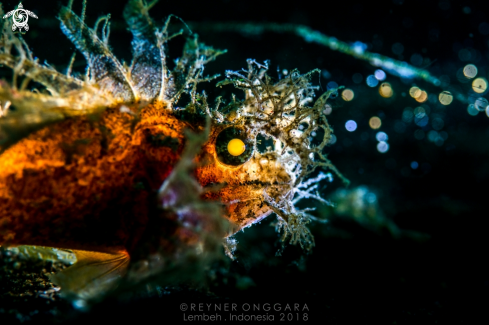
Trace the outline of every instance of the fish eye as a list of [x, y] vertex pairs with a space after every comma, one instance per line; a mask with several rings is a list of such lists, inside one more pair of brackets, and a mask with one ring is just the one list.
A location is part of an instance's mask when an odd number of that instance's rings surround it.
[[239, 156], [246, 150], [246, 146], [244, 142], [240, 139], [236, 138], [229, 141], [227, 148], [230, 155], [231, 154], [233, 156]]
[[248, 137], [244, 129], [233, 127], [228, 127], [220, 132], [216, 139], [215, 146], [217, 157], [220, 162], [227, 165], [236, 166], [242, 165], [250, 159], [253, 153], [254, 146], [253, 144], [253, 140]]

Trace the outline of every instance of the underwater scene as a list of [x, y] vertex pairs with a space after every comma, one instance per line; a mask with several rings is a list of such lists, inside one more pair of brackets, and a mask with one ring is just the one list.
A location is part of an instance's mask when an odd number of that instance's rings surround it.
[[116, 322], [270, 322], [342, 324], [483, 324], [488, 321], [489, 283], [486, 189], [489, 179], [489, 6], [482, 1], [427, 1], [403, 0], [320, 2], [98, 0], [28, 1], [1, 1], [0, 64], [0, 324]]

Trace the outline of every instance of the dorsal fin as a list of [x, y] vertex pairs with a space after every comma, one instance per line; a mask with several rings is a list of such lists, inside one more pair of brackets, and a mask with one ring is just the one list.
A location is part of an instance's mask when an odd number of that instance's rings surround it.
[[142, 99], [149, 100], [156, 98], [163, 99], [166, 77], [165, 56], [163, 44], [164, 40], [162, 39], [163, 35], [158, 39], [155, 25], [148, 13], [150, 7], [139, 0], [130, 0], [124, 10], [124, 17], [133, 36], [132, 44], [133, 56], [133, 60], [131, 66], [131, 78], [135, 88], [140, 94]]
[[61, 287], [63, 294], [68, 297], [75, 297], [78, 299], [88, 299], [113, 288], [125, 274], [130, 260], [128, 253], [125, 250], [117, 253], [107, 253], [77, 250], [71, 250], [76, 256], [77, 262], [73, 265], [62, 271], [50, 276], [50, 280], [57, 285]]
[[110, 91], [115, 98], [119, 98], [125, 101], [137, 100], [139, 96], [135, 90], [129, 77], [127, 72], [122, 65], [112, 53], [106, 44], [99, 39], [95, 32], [86, 25], [79, 17], [66, 7], [62, 7], [59, 16], [63, 33], [70, 39], [86, 58], [88, 62], [92, 79], [104, 89]]
[[14, 70], [21, 63], [22, 69], [19, 73], [26, 76], [43, 85], [52, 92], [64, 94], [72, 90], [83, 88], [83, 83], [81, 80], [62, 74], [55, 70], [45, 66], [41, 65], [34, 61], [19, 58], [7, 53], [2, 53], [0, 56], [0, 64], [4, 65]]

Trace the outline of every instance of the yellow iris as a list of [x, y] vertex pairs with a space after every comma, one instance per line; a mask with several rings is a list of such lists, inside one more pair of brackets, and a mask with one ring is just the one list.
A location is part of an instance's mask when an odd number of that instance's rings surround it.
[[238, 156], [242, 154], [246, 149], [246, 145], [245, 144], [242, 140], [236, 138], [229, 141], [227, 148], [230, 155], [231, 154], [233, 156]]

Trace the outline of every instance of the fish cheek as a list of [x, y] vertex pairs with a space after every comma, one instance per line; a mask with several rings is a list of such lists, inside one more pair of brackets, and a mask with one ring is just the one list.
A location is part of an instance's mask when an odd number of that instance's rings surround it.
[[234, 232], [236, 232], [244, 228], [252, 225], [259, 222], [265, 218], [273, 212], [268, 206], [264, 204], [263, 200], [259, 199], [255, 199], [257, 200], [243, 201], [234, 203], [227, 206], [227, 212], [229, 220], [233, 222], [237, 227]]
[[203, 147], [200, 153], [195, 157], [196, 166], [195, 170], [194, 175], [201, 186], [205, 187], [213, 184], [217, 184], [226, 183], [227, 179], [226, 178], [224, 169], [219, 164], [215, 157], [215, 153], [214, 146], [212, 141], [208, 141]]

